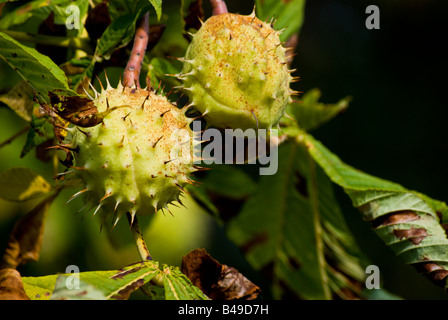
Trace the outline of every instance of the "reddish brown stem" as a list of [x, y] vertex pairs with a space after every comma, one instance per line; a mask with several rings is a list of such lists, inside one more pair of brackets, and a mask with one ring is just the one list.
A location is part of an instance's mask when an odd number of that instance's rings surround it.
[[217, 15], [225, 13], [228, 13], [227, 7], [224, 0], [210, 0], [210, 2], [212, 6], [212, 13], [213, 15]]
[[286, 61], [290, 66], [295, 55], [295, 51], [297, 47], [299, 40], [299, 38], [297, 34], [293, 34], [287, 41], [285, 44], [285, 48], [287, 48], [286, 52], [285, 53], [286, 57]]
[[123, 74], [123, 85], [129, 87], [135, 86], [140, 88], [139, 75], [140, 77], [141, 68], [146, 51], [148, 43], [149, 35], [149, 12], [147, 12], [141, 20], [139, 25], [136, 30], [134, 40], [133, 46], [130, 57], [125, 70]]

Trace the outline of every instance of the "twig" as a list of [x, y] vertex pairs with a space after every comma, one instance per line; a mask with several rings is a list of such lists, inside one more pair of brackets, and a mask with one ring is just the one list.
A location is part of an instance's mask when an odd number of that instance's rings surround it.
[[22, 129], [9, 138], [4, 141], [0, 143], [0, 148], [1, 148], [12, 142], [12, 141], [20, 136], [25, 133], [29, 131], [30, 127], [31, 126], [27, 126]]
[[295, 51], [297, 47], [299, 40], [298, 34], [293, 34], [287, 41], [285, 44], [285, 48], [287, 49], [285, 53], [286, 59], [286, 63], [287, 61], [288, 65], [292, 65], [291, 64], [295, 55]]
[[210, 0], [210, 2], [212, 6], [212, 14], [215, 15], [223, 14], [224, 13], [228, 13], [228, 12], [226, 4], [224, 0]]
[[148, 43], [149, 35], [149, 12], [147, 12], [141, 20], [139, 25], [136, 30], [135, 35], [133, 46], [130, 57], [125, 70], [123, 74], [123, 85], [129, 87], [135, 86], [140, 88], [139, 75], [140, 77], [141, 68], [146, 51]]
[[130, 225], [132, 234], [142, 261], [151, 260], [152, 260], [152, 258], [145, 242], [136, 216], [133, 219], [130, 213], [127, 213], [128, 220]]

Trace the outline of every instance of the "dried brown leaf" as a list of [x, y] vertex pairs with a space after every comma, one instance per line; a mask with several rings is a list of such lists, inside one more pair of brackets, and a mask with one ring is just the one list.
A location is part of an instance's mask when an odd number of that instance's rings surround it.
[[111, 22], [111, 18], [110, 18], [108, 9], [108, 5], [107, 1], [102, 1], [104, 2], [98, 3], [93, 9], [89, 10], [85, 25], [86, 30], [89, 34], [91, 41], [95, 41], [99, 39]]
[[94, 126], [100, 123], [102, 121], [97, 120], [96, 113], [97, 115], [98, 111], [92, 100], [88, 98], [79, 96], [67, 97], [59, 96], [49, 91], [50, 100], [53, 107], [54, 112], [64, 119], [79, 126], [85, 127]]
[[195, 249], [182, 258], [182, 263], [181, 270], [190, 280], [197, 287], [206, 295], [210, 298], [216, 300], [225, 300], [242, 299], [251, 300], [256, 298], [260, 292], [260, 288], [246, 278], [234, 268], [222, 265], [214, 259], [203, 249]]
[[124, 106], [117, 106], [109, 108], [99, 114], [97, 108], [92, 100], [88, 98], [80, 96], [59, 96], [53, 92], [49, 92], [49, 95], [53, 111], [63, 119], [76, 125], [82, 127], [92, 127], [100, 124], [109, 113]]
[[17, 270], [10, 268], [0, 269], [0, 300], [29, 300], [29, 298], [26, 294], [23, 286], [20, 274]]
[[27, 214], [17, 221], [11, 234], [2, 261], [4, 267], [9, 268], [14, 268], [29, 261], [37, 261], [39, 257], [43, 238], [44, 226], [45, 218], [51, 203], [58, 193], [59, 192], [54, 192], [54, 193], [42, 201]]

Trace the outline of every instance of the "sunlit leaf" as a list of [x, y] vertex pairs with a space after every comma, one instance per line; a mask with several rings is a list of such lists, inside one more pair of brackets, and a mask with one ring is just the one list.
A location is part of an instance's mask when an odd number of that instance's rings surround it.
[[[102, 292], [94, 286], [79, 279], [73, 280], [69, 277], [74, 277], [73, 275], [69, 276], [65, 275], [59, 275], [56, 280], [55, 286], [53, 292], [51, 296], [51, 300], [106, 300], [106, 298]], [[66, 282], [69, 281], [72, 280], [69, 287]], [[73, 286], [73, 283], [76, 283], [76, 286]]]
[[68, 88], [67, 79], [63, 71], [48, 57], [39, 53], [39, 52], [18, 42], [4, 33], [0, 32], [0, 57], [8, 63], [33, 89], [38, 97], [42, 97], [44, 101], [49, 102], [48, 96], [48, 92], [54, 90], [59, 90], [69, 96], [77, 94]]
[[165, 266], [162, 272], [163, 281], [165, 292], [165, 300], [207, 300], [208, 298], [196, 287], [192, 285], [190, 280], [177, 268]]
[[[76, 273], [68, 273], [60, 275], [54, 275], [39, 277], [24, 277], [23, 280], [25, 290], [31, 299], [98, 299], [103, 298], [113, 300], [124, 300], [129, 298], [130, 294], [141, 287], [145, 285], [146, 290], [157, 285], [158, 289], [152, 289], [152, 292], [157, 294], [160, 299], [162, 294], [164, 299], [207, 299], [198, 288], [193, 286], [189, 280], [180, 272], [178, 268], [163, 266], [160, 269], [158, 262], [145, 261], [128, 266], [120, 270], [100, 271], [92, 271]], [[78, 289], [78, 286], [88, 290], [86, 292]], [[157, 278], [156, 283], [152, 284], [153, 278]], [[74, 289], [78, 291], [71, 292]], [[51, 296], [54, 292], [55, 296]]]
[[39, 15], [39, 11], [47, 11], [47, 16], [41, 17], [42, 21], [46, 19], [48, 15], [54, 7], [56, 5], [63, 3], [68, 3], [68, 0], [58, 0], [52, 1], [52, 5], [48, 7], [48, 0], [35, 0], [27, 3], [4, 15], [0, 21], [0, 29], [7, 29], [12, 26], [21, 24], [25, 22], [29, 19], [35, 14]]
[[49, 300], [55, 286], [58, 275], [46, 275], [48, 276], [34, 277], [24, 277], [22, 278], [24, 289], [26, 293], [31, 300]]

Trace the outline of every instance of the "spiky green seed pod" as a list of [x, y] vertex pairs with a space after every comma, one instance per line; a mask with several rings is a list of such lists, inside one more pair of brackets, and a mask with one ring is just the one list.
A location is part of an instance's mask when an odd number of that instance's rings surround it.
[[286, 62], [285, 49], [279, 39], [279, 32], [274, 30], [271, 25], [256, 18], [255, 13], [247, 16], [237, 14], [227, 13], [210, 17], [202, 26], [194, 36], [183, 60], [184, 66], [179, 78], [183, 81], [183, 89], [190, 99], [190, 104], [203, 113], [211, 126], [222, 128], [270, 128], [277, 125], [291, 99], [290, 83], [292, 78]]
[[186, 184], [192, 182], [188, 175], [197, 168], [193, 163], [193, 150], [197, 142], [189, 125], [191, 121], [184, 113], [173, 105], [164, 97], [147, 90], [123, 87], [120, 83], [116, 89], [109, 86], [99, 94], [93, 101], [99, 113], [113, 109], [98, 125], [86, 128], [74, 127], [71, 145], [73, 151], [75, 175], [83, 181], [86, 187], [76, 195], [83, 193], [96, 206], [95, 213], [101, 208], [106, 215], [115, 214], [115, 224], [127, 211], [133, 216], [151, 214], [173, 202], [179, 201], [179, 196]]

